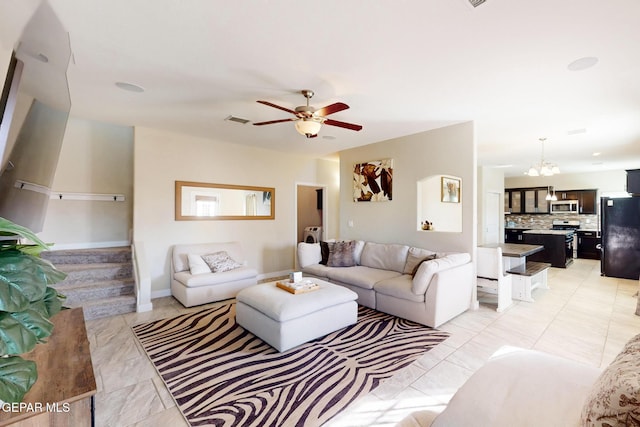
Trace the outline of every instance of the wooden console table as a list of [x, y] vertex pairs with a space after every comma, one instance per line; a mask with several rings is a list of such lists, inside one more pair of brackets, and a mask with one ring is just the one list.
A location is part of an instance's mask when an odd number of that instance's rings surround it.
[[47, 343], [38, 344], [32, 352], [22, 356], [37, 363], [38, 379], [26, 395], [22, 403], [26, 407], [21, 411], [10, 411], [0, 410], [0, 426], [25, 426], [33, 427], [42, 426], [71, 427], [92, 426], [94, 422], [94, 412], [93, 397], [97, 391], [82, 307], [62, 311], [51, 318], [54, 328], [52, 335], [47, 339]]

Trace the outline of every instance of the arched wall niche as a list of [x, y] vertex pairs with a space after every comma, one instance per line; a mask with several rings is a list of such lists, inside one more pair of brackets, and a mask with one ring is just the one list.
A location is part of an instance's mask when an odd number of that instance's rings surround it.
[[[423, 178], [417, 182], [417, 229], [427, 232], [462, 232], [462, 181], [460, 177], [445, 175], [434, 175]], [[423, 224], [427, 222], [431, 223], [431, 228], [424, 230]]]

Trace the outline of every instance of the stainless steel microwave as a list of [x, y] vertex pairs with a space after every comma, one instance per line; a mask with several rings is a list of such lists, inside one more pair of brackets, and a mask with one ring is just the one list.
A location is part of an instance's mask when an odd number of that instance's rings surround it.
[[579, 213], [579, 204], [578, 200], [560, 200], [558, 201], [552, 201], [550, 205], [550, 213], [555, 214], [564, 214]]

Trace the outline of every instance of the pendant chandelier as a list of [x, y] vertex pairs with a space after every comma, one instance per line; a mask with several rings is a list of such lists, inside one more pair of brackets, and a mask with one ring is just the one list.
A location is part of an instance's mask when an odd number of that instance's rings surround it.
[[528, 171], [528, 176], [551, 176], [555, 174], [559, 174], [560, 170], [556, 163], [547, 162], [544, 158], [544, 144], [547, 138], [539, 138], [542, 144], [541, 158], [540, 162], [532, 165]]
[[[552, 187], [548, 186], [547, 189], [547, 194], [545, 198], [546, 201], [557, 201], [557, 197], [555, 193], [555, 189]], [[553, 193], [552, 194], [551, 189], [553, 189]]]

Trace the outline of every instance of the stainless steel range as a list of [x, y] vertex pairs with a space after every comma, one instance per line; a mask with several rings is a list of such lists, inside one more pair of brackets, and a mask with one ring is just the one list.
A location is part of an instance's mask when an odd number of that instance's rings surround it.
[[574, 245], [575, 235], [576, 231], [580, 228], [580, 220], [552, 220], [552, 230], [569, 230], [574, 232], [572, 233], [567, 233], [565, 239], [565, 246], [568, 258], [577, 258], [577, 246]]

